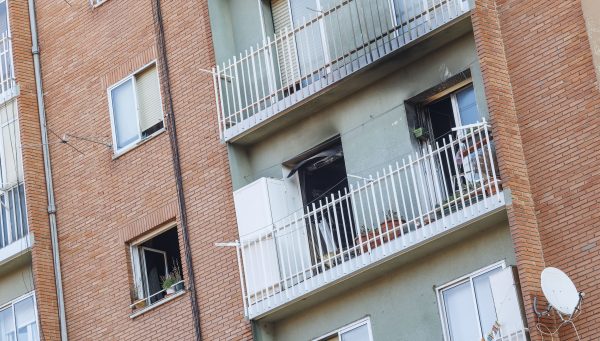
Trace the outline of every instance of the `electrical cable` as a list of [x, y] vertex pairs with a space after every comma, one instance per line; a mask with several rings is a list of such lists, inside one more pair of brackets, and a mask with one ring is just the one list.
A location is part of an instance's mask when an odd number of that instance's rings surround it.
[[163, 83], [163, 90], [166, 96], [166, 118], [168, 125], [168, 133], [172, 154], [172, 162], [174, 170], [179, 213], [180, 226], [182, 233], [186, 266], [188, 273], [188, 286], [196, 341], [202, 341], [202, 333], [200, 323], [200, 311], [197, 298], [194, 269], [192, 260], [191, 245], [188, 230], [187, 211], [184, 191], [183, 186], [183, 179], [179, 154], [179, 150], [171, 89], [170, 77], [161, 5], [161, 0], [151, 0], [153, 13], [153, 20], [158, 48], [159, 62]]

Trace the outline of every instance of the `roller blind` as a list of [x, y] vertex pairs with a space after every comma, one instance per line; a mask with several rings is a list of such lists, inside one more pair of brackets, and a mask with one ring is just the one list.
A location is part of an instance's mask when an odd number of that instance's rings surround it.
[[146, 131], [158, 124], [163, 124], [163, 115], [160, 95], [158, 75], [156, 67], [154, 64], [136, 75], [136, 92], [138, 104], [138, 108], [140, 127], [142, 134]]
[[[299, 79], [299, 67], [296, 47], [293, 43], [293, 40], [286, 37], [277, 41], [277, 46], [279, 65], [281, 72], [281, 81], [283, 86], [286, 87], [292, 85], [295, 79]], [[290, 14], [289, 4], [288, 0], [271, 0], [271, 7], [275, 33], [279, 35], [286, 27], [289, 33], [292, 29], [292, 22]]]

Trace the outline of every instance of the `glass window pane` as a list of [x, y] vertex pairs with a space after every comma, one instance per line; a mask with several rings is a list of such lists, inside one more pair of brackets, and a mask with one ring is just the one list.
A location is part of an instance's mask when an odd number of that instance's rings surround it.
[[0, 341], [13, 341], [15, 340], [14, 317], [13, 319], [12, 307], [10, 307], [1, 311], [0, 312]]
[[480, 323], [483, 334], [486, 335], [491, 329], [497, 318], [492, 294], [489, 279], [490, 275], [499, 272], [502, 268], [498, 268], [474, 278], [473, 281], [479, 314]]
[[123, 148], [136, 141], [139, 137], [137, 118], [137, 114], [134, 97], [133, 82], [131, 79], [116, 87], [111, 91], [114, 129], [115, 130], [117, 145], [117, 149]]
[[479, 327], [476, 318], [476, 313], [471, 291], [471, 286], [469, 281], [464, 283], [443, 291], [443, 298], [445, 306], [447, 323], [451, 341], [475, 340], [479, 340], [480, 336]]
[[37, 332], [37, 326], [34, 305], [33, 296], [26, 299], [18, 302], [14, 305], [16, 322], [17, 327], [18, 331], [18, 341], [38, 341]]
[[481, 121], [479, 113], [477, 107], [475, 94], [473, 86], [469, 86], [469, 87], [465, 89], [460, 91], [456, 93], [457, 98], [460, 116], [462, 126], [463, 125], [467, 125], [475, 123]]
[[[166, 254], [161, 252], [157, 252], [149, 249], [144, 249], [144, 259], [146, 272], [145, 274], [147, 282], [148, 295], [151, 296], [161, 291], [162, 290], [162, 282], [161, 278], [165, 276], [168, 271], [166, 265]], [[154, 295], [150, 300], [151, 304], [163, 297], [160, 295]]]
[[7, 10], [6, 1], [4, 1], [0, 3], [0, 36], [4, 35], [8, 35], [8, 29]]
[[347, 331], [341, 334], [341, 341], [365, 341], [369, 340], [369, 332], [367, 324], [362, 325], [358, 326], [357, 327], [349, 331]]

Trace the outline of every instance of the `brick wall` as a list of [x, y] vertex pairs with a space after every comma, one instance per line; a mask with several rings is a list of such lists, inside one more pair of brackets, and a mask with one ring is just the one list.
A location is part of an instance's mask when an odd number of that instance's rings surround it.
[[[599, 223], [600, 183], [599, 149], [595, 144], [598, 138], [600, 100], [591, 52], [580, 2], [575, 0], [550, 2], [543, 0], [522, 1], [508, 0], [478, 0], [473, 14], [474, 28], [491, 116], [498, 138], [498, 151], [501, 170], [512, 192], [513, 203], [508, 209], [529, 325], [533, 330], [535, 321], [531, 307], [531, 295], [539, 295], [539, 275], [543, 266], [554, 266], [562, 269], [572, 277], [578, 288], [587, 293], [582, 316], [576, 321], [582, 340], [596, 339], [596, 328], [593, 318], [600, 312], [600, 289], [597, 284], [600, 273]], [[561, 340], [573, 340], [571, 328], [565, 328]], [[539, 338], [534, 331], [534, 340]]]
[[[70, 339], [75, 340], [194, 339], [194, 332], [189, 295], [181, 296], [134, 319], [130, 319], [130, 267], [126, 241], [165, 222], [178, 218], [174, 176], [168, 132], [164, 132], [115, 159], [111, 149], [103, 145], [76, 140], [71, 142], [80, 152], [64, 144], [51, 146], [57, 206], [66, 309]], [[251, 340], [250, 324], [244, 319], [235, 250], [215, 248], [214, 242], [235, 240], [236, 230], [226, 149], [218, 140], [218, 136], [211, 77], [199, 70], [210, 68], [214, 61], [206, 1], [164, 0], [163, 11], [175, 114], [179, 138], [185, 195], [187, 202], [190, 237], [204, 340]], [[59, 135], [67, 133], [111, 143], [111, 131], [106, 88], [132, 71], [157, 58], [151, 1], [110, 0], [93, 10], [86, 1], [72, 1], [38, 0], [37, 5], [48, 122], [48, 127]], [[180, 232], [180, 249], [184, 248]]]
[[29, 231], [34, 241], [32, 249], [32, 270], [38, 306], [39, 321], [41, 327], [43, 340], [59, 340], [59, 328], [57, 304], [47, 208], [47, 192], [46, 192], [41, 141], [32, 53], [31, 31], [29, 25], [29, 14], [27, 1], [8, 1], [10, 27], [12, 38], [14, 67], [16, 80], [20, 90], [17, 100], [19, 111], [19, 124], [21, 138], [24, 174]]

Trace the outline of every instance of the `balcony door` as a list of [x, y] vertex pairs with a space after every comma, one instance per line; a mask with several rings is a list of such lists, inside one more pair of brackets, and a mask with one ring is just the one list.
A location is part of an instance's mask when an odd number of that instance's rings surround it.
[[321, 0], [272, 0], [271, 5], [274, 27], [274, 31], [278, 34], [282, 34], [287, 30], [289, 34], [282, 37], [278, 42], [277, 48], [281, 71], [281, 81], [284, 87], [289, 87], [293, 89], [307, 84], [299, 84], [300, 79], [304, 78], [306, 82], [312, 82], [318, 74], [319, 69], [326, 65], [329, 59], [324, 27], [322, 20], [316, 21], [311, 21], [322, 12]]
[[[425, 120], [431, 136], [427, 143], [435, 147], [437, 142], [440, 146], [448, 143], [451, 136], [454, 141], [460, 140], [460, 150], [466, 148], [464, 138], [469, 129], [457, 129], [457, 128], [474, 124], [481, 121], [480, 114], [477, 107], [474, 89], [472, 83], [425, 105]], [[445, 153], [441, 153], [439, 160], [435, 160], [435, 164], [431, 166], [429, 170], [424, 170], [425, 174], [438, 177], [437, 182], [446, 187], [437, 189], [444, 200], [452, 197], [459, 188], [458, 180], [463, 186], [468, 185], [479, 179], [473, 179], [477, 170], [469, 163], [459, 150], [459, 146], [453, 146], [447, 157]], [[456, 161], [459, 175], [453, 165]], [[472, 145], [470, 139], [467, 144]], [[435, 206], [435, 201], [430, 204]]]

